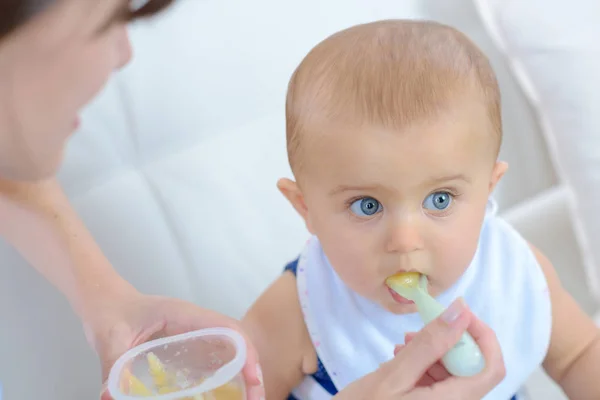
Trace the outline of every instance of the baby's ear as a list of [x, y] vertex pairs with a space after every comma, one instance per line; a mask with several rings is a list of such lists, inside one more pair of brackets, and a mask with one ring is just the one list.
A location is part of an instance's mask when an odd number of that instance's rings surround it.
[[490, 180], [489, 189], [489, 193], [491, 194], [495, 188], [498, 183], [504, 175], [506, 172], [508, 168], [508, 164], [507, 163], [502, 161], [497, 161], [492, 171], [492, 175]]
[[277, 186], [280, 191], [287, 199], [304, 220], [308, 230], [312, 233], [312, 228], [309, 219], [308, 213], [308, 209], [305, 202], [304, 197], [297, 183], [287, 178], [283, 178], [278, 181]]

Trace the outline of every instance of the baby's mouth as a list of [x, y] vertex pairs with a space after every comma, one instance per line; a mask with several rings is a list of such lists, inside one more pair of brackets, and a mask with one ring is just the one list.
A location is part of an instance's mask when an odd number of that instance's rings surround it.
[[419, 282], [421, 277], [421, 273], [414, 271], [401, 271], [386, 278], [385, 283], [392, 298], [397, 304], [413, 304], [413, 299], [411, 293], [414, 293], [419, 286]]
[[392, 298], [396, 303], [401, 304], [414, 304], [414, 302], [400, 295], [390, 288], [388, 286], [388, 290]]
[[419, 272], [415, 271], [406, 272], [402, 271], [386, 278], [385, 285], [392, 298], [396, 303], [403, 304], [414, 304], [414, 297], [418, 292], [430, 293], [432, 286], [428, 276]]

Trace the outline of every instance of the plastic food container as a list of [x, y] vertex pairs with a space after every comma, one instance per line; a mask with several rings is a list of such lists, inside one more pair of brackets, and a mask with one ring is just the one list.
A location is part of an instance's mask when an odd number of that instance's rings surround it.
[[154, 340], [133, 348], [120, 357], [111, 370], [108, 381], [108, 391], [115, 400], [138, 400], [142, 398], [154, 400], [246, 400], [246, 392], [242, 370], [246, 361], [246, 345], [242, 336], [234, 330], [223, 328], [211, 328]]

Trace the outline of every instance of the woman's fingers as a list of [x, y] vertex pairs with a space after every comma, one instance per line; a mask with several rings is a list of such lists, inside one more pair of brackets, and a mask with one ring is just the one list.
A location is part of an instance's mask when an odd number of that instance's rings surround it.
[[482, 397], [490, 390], [490, 384], [497, 385], [504, 379], [506, 372], [501, 348], [494, 331], [482, 321], [474, 316], [467, 330], [476, 342], [481, 350], [486, 363], [485, 370], [479, 375], [482, 375], [480, 380], [476, 380], [475, 383], [479, 383], [478, 388]]
[[101, 390], [100, 400], [112, 400], [112, 398], [108, 392], [106, 383], [104, 383]]
[[394, 349], [394, 356], [396, 356], [404, 347], [404, 345], [396, 345]]
[[[446, 379], [451, 376], [445, 367], [439, 362], [437, 362], [428, 369], [427, 374], [434, 380], [432, 381], [438, 382]], [[417, 333], [415, 332], [407, 332], [405, 335], [405, 343], [409, 343], [414, 337]]]
[[[431, 366], [423, 377], [417, 384], [417, 386], [426, 386], [446, 379], [451, 376], [444, 366], [439, 362], [437, 362]], [[416, 333], [412, 332], [406, 334], [405, 342], [408, 343]], [[403, 349], [404, 345], [397, 345], [394, 350], [394, 356]]]
[[[388, 382], [395, 389], [411, 390], [410, 388], [417, 388], [412, 394], [419, 398], [427, 399], [432, 398], [442, 398], [450, 393], [457, 398], [466, 399], [479, 399], [483, 397], [499, 383], [504, 379], [505, 369], [501, 349], [494, 332], [484, 323], [475, 316], [464, 304], [459, 301], [452, 304], [442, 316], [429, 324], [418, 333], [410, 332], [405, 335], [405, 344], [396, 346], [394, 350], [394, 359], [382, 366], [386, 373]], [[469, 332], [479, 346], [486, 361], [486, 367], [481, 373], [471, 377], [454, 377], [450, 375], [440, 361], [444, 354], [456, 344], [465, 330]]]
[[473, 315], [471, 321], [467, 330], [474, 339], [481, 350], [486, 362], [485, 369], [480, 373], [472, 377], [447, 379], [436, 384], [433, 388], [435, 393], [457, 393], [457, 398], [476, 399], [483, 398], [486, 394], [502, 381], [505, 375], [505, 367], [501, 349], [494, 332], [483, 322]]
[[457, 343], [470, 322], [471, 314], [467, 312], [467, 307], [461, 298], [452, 304], [442, 315], [427, 325], [410, 340], [392, 360], [382, 365], [382, 369], [389, 373], [391, 380], [406, 387], [413, 386], [419, 382], [429, 369], [433, 365]]
[[450, 374], [447, 370], [439, 361], [438, 363], [434, 364], [427, 372], [430, 377], [436, 382], [440, 382], [452, 376]]
[[501, 380], [505, 374], [504, 362], [501, 349], [498, 341], [495, 332], [481, 320], [474, 316], [471, 320], [467, 330], [479, 346], [486, 361], [486, 370], [490, 369], [490, 374], [495, 375], [502, 376]]
[[[381, 365], [379, 369], [356, 381], [335, 396], [340, 399], [375, 398], [395, 399], [404, 398], [428, 400], [445, 398], [480, 399], [497, 385], [504, 369], [498, 343], [493, 332], [473, 315], [459, 298], [442, 315], [428, 324], [419, 333], [407, 335], [405, 344], [396, 346], [393, 351], [395, 355], [393, 359]], [[476, 376], [467, 378], [449, 376], [439, 361], [460, 339], [469, 326], [471, 334], [478, 342], [484, 353], [492, 362], [483, 372]]]

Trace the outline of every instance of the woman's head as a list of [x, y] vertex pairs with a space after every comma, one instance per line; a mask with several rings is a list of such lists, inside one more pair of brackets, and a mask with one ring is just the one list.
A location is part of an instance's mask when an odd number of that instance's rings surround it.
[[76, 128], [80, 109], [90, 101], [104, 85], [113, 71], [123, 66], [129, 61], [131, 54], [125, 23], [133, 19], [154, 14], [168, 5], [172, 0], [137, 1], [121, 0], [84, 1], [80, 0], [0, 0], [0, 178], [33, 180], [46, 178], [54, 174], [60, 162], [66, 141]]

